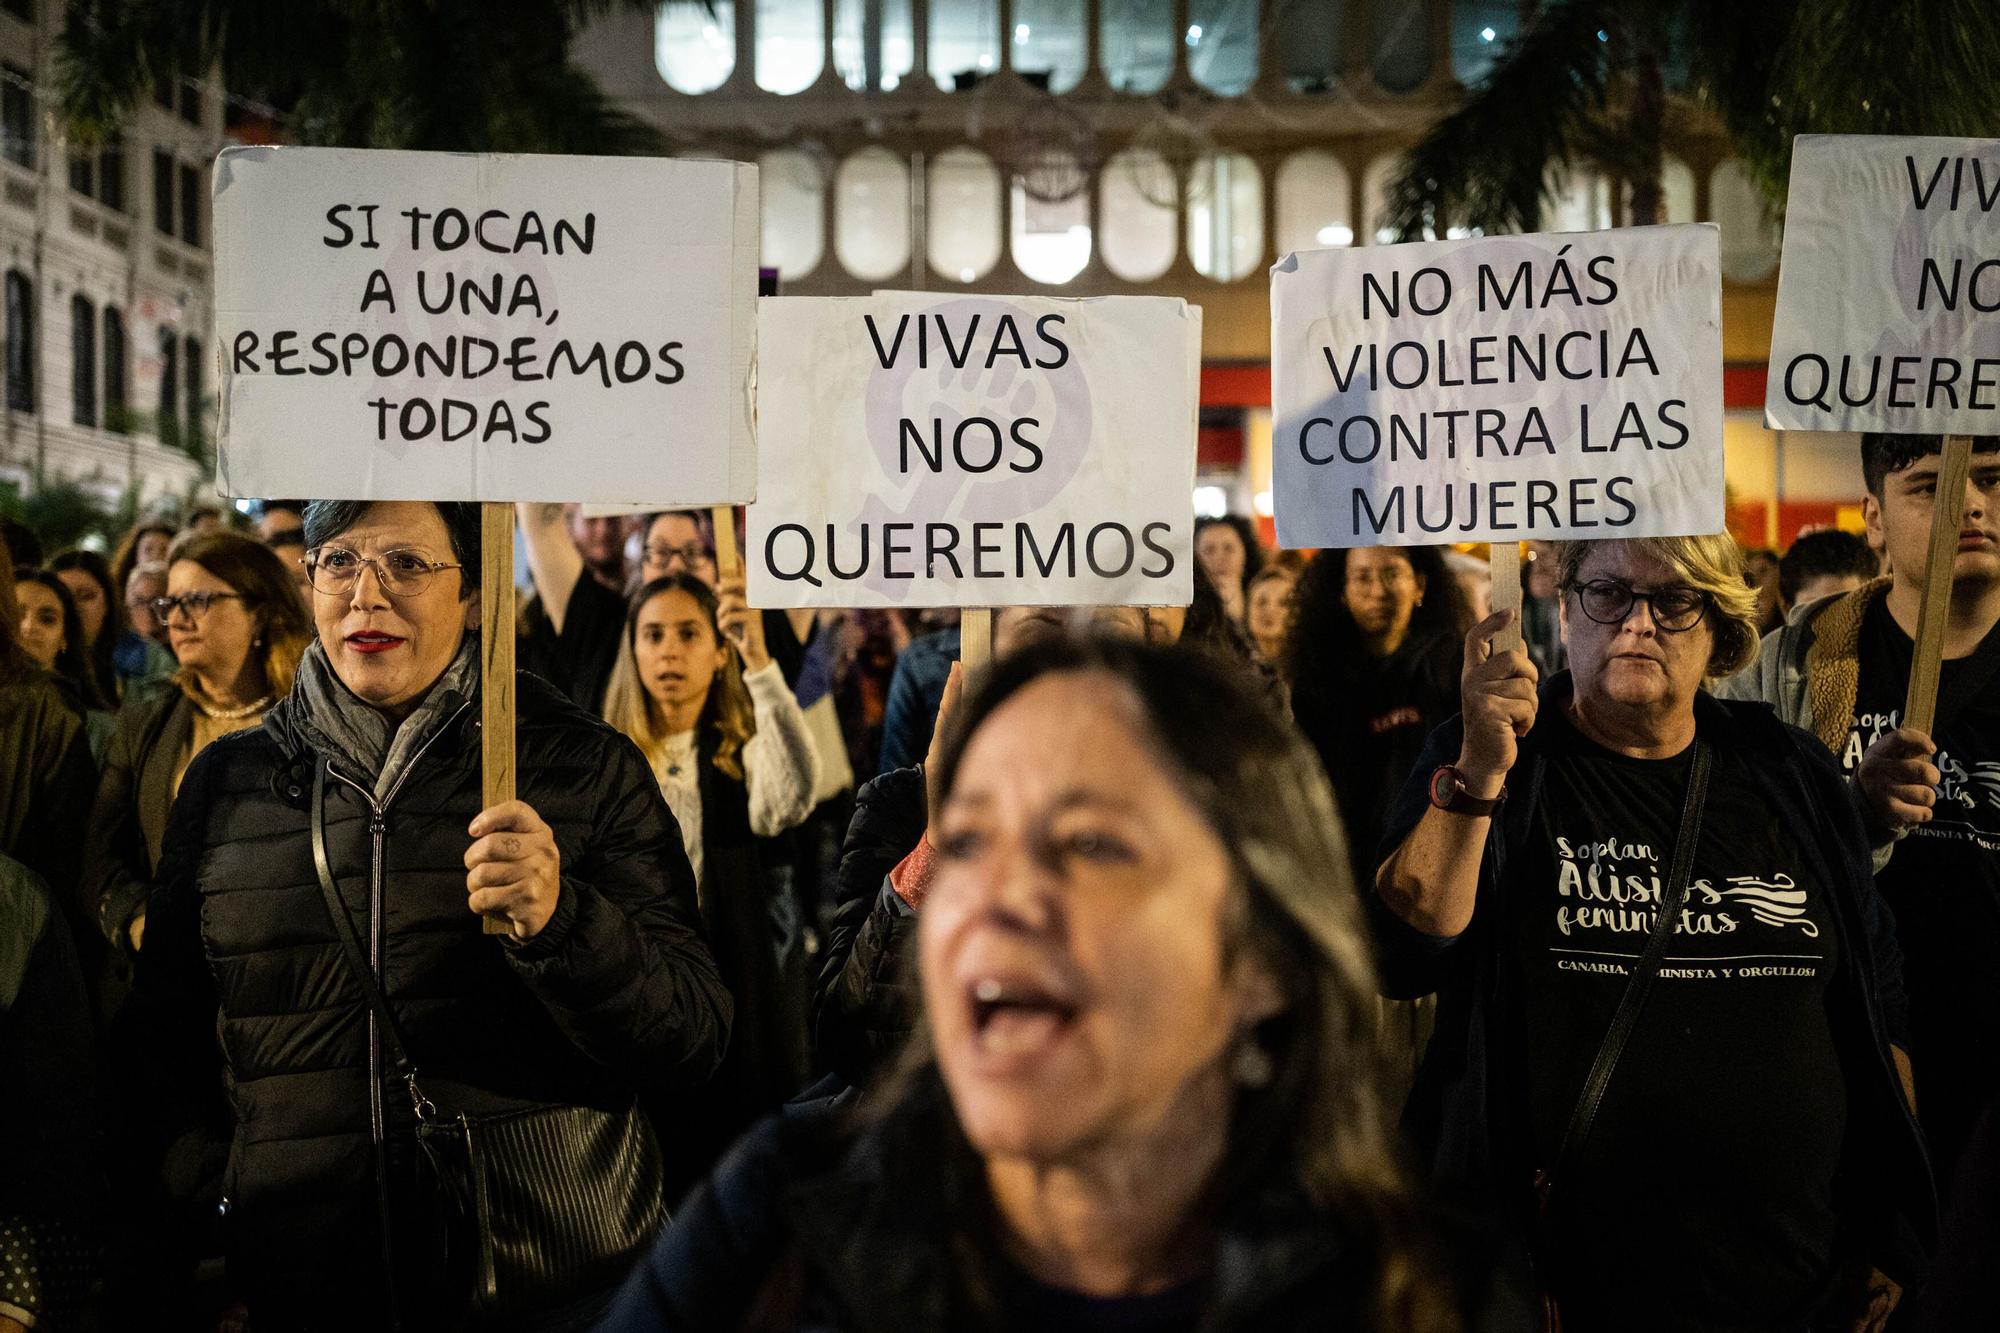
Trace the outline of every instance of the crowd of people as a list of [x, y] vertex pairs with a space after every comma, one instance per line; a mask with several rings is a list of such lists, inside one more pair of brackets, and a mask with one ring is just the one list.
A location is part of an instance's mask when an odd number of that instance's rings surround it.
[[1988, 1261], [2000, 1243], [2000, 1000], [1984, 982], [2000, 933], [2000, 444], [1977, 440], [1952, 578], [1938, 714], [1929, 732], [1902, 723], [1939, 465], [1936, 439], [1865, 436], [1857, 471], [1867, 532], [1809, 531], [1781, 557], [1719, 536], [1533, 544], [1519, 611], [1493, 612], [1483, 557], [1430, 546], [1272, 553], [1243, 519], [1200, 519], [1191, 606], [999, 609], [989, 665], [963, 665], [956, 612], [757, 610], [705, 510], [600, 519], [569, 505], [522, 505], [516, 800], [483, 805], [478, 510], [458, 503], [278, 500], [135, 526], [111, 552], [51, 551], [9, 524], [0, 591], [0, 1329], [586, 1329], [1947, 1329], [2000, 1327]]

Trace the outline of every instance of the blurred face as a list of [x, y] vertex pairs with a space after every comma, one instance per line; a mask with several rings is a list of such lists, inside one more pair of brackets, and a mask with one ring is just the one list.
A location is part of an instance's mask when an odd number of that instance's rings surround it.
[[681, 512], [658, 515], [649, 528], [644, 545], [642, 572], [642, 581], [650, 581], [677, 573], [689, 573], [711, 587], [716, 585], [717, 575], [713, 554], [703, 540], [700, 529], [692, 517]]
[[[1863, 509], [1869, 543], [1885, 552], [1896, 583], [1920, 589], [1927, 564], [1929, 533], [1937, 486], [1940, 457], [1932, 454], [1883, 479], [1883, 497], [1866, 496]], [[1975, 453], [1971, 460], [1953, 570], [1954, 585], [1988, 586], [2000, 577], [2000, 453]]]
[[1149, 633], [1148, 611], [1134, 607], [1084, 607], [1016, 606], [999, 609], [993, 618], [993, 652], [995, 657], [1004, 656], [1032, 644], [1066, 634], [1097, 633], [1145, 641]]
[[1280, 642], [1286, 634], [1293, 602], [1294, 582], [1290, 577], [1269, 577], [1261, 580], [1252, 588], [1248, 604], [1247, 627], [1261, 645]]
[[152, 530], [141, 535], [136, 545], [137, 563], [165, 563], [173, 538], [164, 531]]
[[1218, 587], [1234, 583], [1240, 584], [1246, 564], [1246, 555], [1241, 538], [1234, 528], [1226, 524], [1212, 524], [1201, 531], [1195, 542], [1197, 560], [1212, 582]]
[[203, 593], [214, 595], [206, 611], [197, 612], [184, 603], [169, 612], [165, 622], [172, 650], [182, 666], [214, 682], [225, 684], [235, 681], [249, 657], [260, 625], [257, 615], [245, 605], [231, 585], [192, 560], [180, 560], [170, 567], [167, 583], [167, 596], [177, 598]]
[[80, 569], [67, 569], [59, 572], [57, 576], [70, 591], [81, 622], [86, 646], [94, 646], [105, 624], [108, 608], [102, 586], [87, 571]]
[[64, 613], [61, 601], [54, 591], [39, 583], [25, 580], [15, 583], [15, 596], [20, 609], [19, 635], [23, 648], [44, 669], [53, 669], [64, 646]]
[[1019, 692], [984, 721], [970, 743], [940, 817], [939, 871], [920, 917], [919, 961], [928, 1022], [959, 1122], [981, 1156], [1056, 1163], [1118, 1139], [1157, 1133], [1196, 1106], [1212, 1108], [1228, 1096], [1225, 1063], [1236, 1033], [1268, 1014], [1254, 969], [1225, 960], [1224, 923], [1235, 889], [1226, 849], [1135, 729], [1139, 711], [1122, 686], [1109, 678], [1068, 673], [1044, 677]]
[[1806, 580], [1800, 587], [1794, 605], [1803, 605], [1826, 597], [1848, 593], [1861, 587], [1864, 580], [1857, 574], [1827, 574]]
[[599, 567], [622, 565], [624, 558], [624, 520], [619, 517], [584, 518], [578, 510], [570, 520], [571, 531], [580, 553], [587, 564]]
[[1490, 572], [1466, 570], [1453, 573], [1476, 621], [1484, 619], [1492, 613], [1491, 596], [1492, 581]]
[[1778, 563], [1767, 556], [1751, 556], [1746, 562], [1746, 571], [1752, 579], [1757, 595], [1756, 614], [1760, 628], [1771, 628], [1782, 616], [1781, 595]]
[[287, 509], [267, 509], [260, 515], [257, 526], [259, 537], [268, 543], [279, 534], [300, 531], [304, 520], [298, 512]]
[[1407, 557], [1391, 548], [1355, 549], [1348, 553], [1343, 597], [1347, 609], [1364, 635], [1398, 644], [1408, 628], [1411, 616], [1424, 590], [1424, 581], [1415, 574]]
[[[467, 630], [477, 625], [479, 601], [462, 595], [467, 587], [462, 569], [442, 569], [431, 575], [419, 593], [392, 595], [384, 589], [379, 565], [363, 563], [349, 588], [337, 594], [314, 588], [311, 603], [318, 636], [335, 673], [348, 690], [368, 704], [394, 716], [405, 716], [425, 696], [452, 661]], [[394, 552], [407, 552], [428, 563], [456, 564], [447, 528], [434, 506], [424, 502], [383, 502], [372, 505], [354, 526], [328, 540], [326, 548], [340, 547], [365, 561]]]
[[167, 640], [165, 628], [159, 621], [152, 609], [152, 599], [166, 594], [166, 579], [154, 573], [142, 573], [135, 571], [128, 580], [126, 598], [128, 615], [134, 631], [165, 644]]
[[684, 707], [704, 701], [714, 679], [727, 660], [727, 650], [718, 638], [703, 606], [691, 594], [675, 588], [652, 596], [642, 607], [635, 624], [634, 652], [637, 674], [649, 698], [663, 710]]
[[[1675, 632], [1662, 631], [1648, 602], [1635, 600], [1620, 624], [1602, 625], [1584, 613], [1573, 590], [1560, 603], [1561, 630], [1579, 704], [1678, 717], [1690, 711], [1714, 646], [1712, 606], [1691, 629]], [[1642, 593], [1689, 586], [1671, 566], [1649, 557], [1635, 544], [1619, 541], [1593, 542], [1575, 580], [1580, 585], [1600, 580], [1617, 580]]]
[[1557, 594], [1558, 573], [1552, 545], [1544, 541], [1529, 541], [1521, 568], [1524, 587], [1528, 595], [1545, 600], [1554, 598]]

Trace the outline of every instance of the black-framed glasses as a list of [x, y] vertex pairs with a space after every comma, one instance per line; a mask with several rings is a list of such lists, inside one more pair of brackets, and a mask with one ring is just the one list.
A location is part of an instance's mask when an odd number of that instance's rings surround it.
[[237, 593], [203, 590], [175, 596], [161, 596], [150, 599], [149, 604], [156, 617], [163, 622], [169, 620], [176, 610], [185, 610], [191, 619], [197, 619], [203, 616], [220, 600], [244, 600]]
[[315, 590], [330, 595], [340, 595], [350, 592], [364, 567], [373, 567], [383, 591], [392, 596], [412, 596], [422, 593], [438, 571], [463, 568], [461, 564], [430, 561], [417, 551], [406, 549], [390, 550], [373, 557], [366, 557], [344, 547], [323, 545], [308, 552], [303, 560], [309, 582]]
[[1644, 601], [1656, 626], [1664, 632], [1677, 633], [1692, 629], [1701, 621], [1710, 601], [1707, 594], [1683, 585], [1671, 585], [1648, 592], [1639, 591], [1621, 580], [1599, 579], [1573, 587], [1579, 606], [1587, 617], [1599, 624], [1618, 625], [1626, 620], [1637, 602]]
[[693, 543], [677, 546], [660, 543], [647, 543], [644, 547], [645, 558], [663, 566], [678, 557], [686, 567], [693, 568], [712, 561], [713, 556], [705, 546]]

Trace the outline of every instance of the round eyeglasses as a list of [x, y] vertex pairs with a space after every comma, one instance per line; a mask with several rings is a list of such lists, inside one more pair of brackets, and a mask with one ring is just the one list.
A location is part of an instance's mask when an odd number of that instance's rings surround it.
[[1701, 620], [1709, 604], [1708, 595], [1678, 584], [1642, 593], [1621, 580], [1599, 579], [1572, 588], [1579, 606], [1587, 617], [1598, 624], [1617, 625], [1626, 621], [1637, 602], [1644, 601], [1656, 626], [1664, 632], [1677, 633], [1693, 629]]
[[392, 596], [414, 596], [424, 591], [436, 573], [443, 570], [464, 568], [460, 564], [430, 561], [417, 551], [404, 549], [391, 550], [374, 557], [366, 557], [342, 547], [323, 545], [308, 552], [303, 561], [310, 584], [317, 591], [330, 595], [344, 595], [352, 589], [364, 567], [372, 567], [384, 592]]

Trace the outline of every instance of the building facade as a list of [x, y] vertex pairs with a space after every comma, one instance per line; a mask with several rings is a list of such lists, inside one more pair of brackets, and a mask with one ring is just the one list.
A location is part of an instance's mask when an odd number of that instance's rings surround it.
[[53, 61], [63, 18], [62, 0], [0, 0], [0, 253], [4, 253], [4, 325], [0, 325], [6, 412], [0, 435], [0, 485], [31, 490], [39, 480], [74, 480], [111, 506], [130, 490], [149, 506], [204, 485], [210, 469], [215, 386], [212, 349], [212, 261], [208, 195], [209, 164], [224, 141], [222, 98], [210, 81], [183, 79], [162, 83], [115, 139], [86, 151], [72, 150], [58, 107]]
[[[1477, 80], [1522, 24], [1520, 0], [721, 0], [606, 18], [580, 37], [576, 55], [623, 108], [661, 130], [679, 155], [753, 161], [761, 167], [763, 260], [790, 294], [852, 295], [880, 288], [1061, 295], [1178, 295], [1205, 309], [1201, 508], [1269, 514], [1269, 266], [1290, 250], [1383, 242], [1384, 192], [1402, 153]], [[1832, 520], [1834, 499], [1782, 497], [1781, 444], [1759, 424], [1778, 263], [1778, 232], [1718, 124], [1688, 98], [1670, 98], [1665, 183], [1667, 221], [1715, 220], [1721, 226], [1730, 481], [1743, 512], [1738, 528]], [[1559, 201], [1542, 219], [1543, 230], [1593, 230], [1625, 221], [1623, 190], [1582, 164], [1551, 180]], [[1841, 475], [1794, 464], [1793, 476]]]

